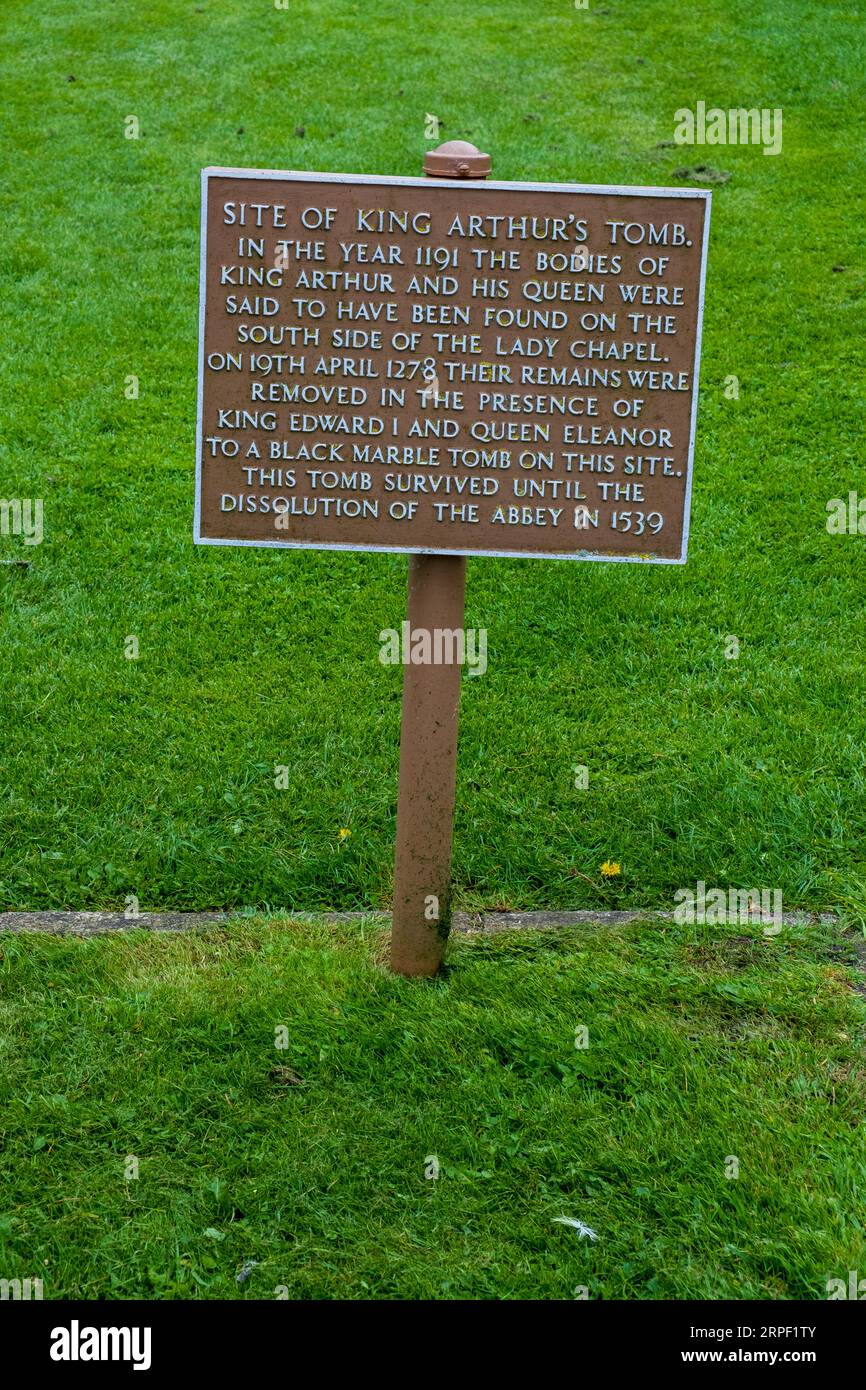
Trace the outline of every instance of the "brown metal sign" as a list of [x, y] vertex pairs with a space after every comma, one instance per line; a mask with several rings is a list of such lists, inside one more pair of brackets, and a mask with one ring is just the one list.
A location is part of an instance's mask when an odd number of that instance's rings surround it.
[[686, 559], [710, 194], [699, 190], [619, 188], [209, 169], [203, 171], [199, 383], [195, 540], [199, 543], [683, 563]]

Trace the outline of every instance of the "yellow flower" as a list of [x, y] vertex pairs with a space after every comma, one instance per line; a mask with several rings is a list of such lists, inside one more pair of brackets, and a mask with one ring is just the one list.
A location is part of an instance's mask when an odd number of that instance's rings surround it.
[[350, 829], [346, 828], [340, 828], [338, 834], [339, 838], [341, 841], [345, 840], [350, 837], [352, 833]]
[[621, 867], [619, 863], [615, 861], [605, 861], [600, 867], [603, 876], [609, 878], [621, 875]]

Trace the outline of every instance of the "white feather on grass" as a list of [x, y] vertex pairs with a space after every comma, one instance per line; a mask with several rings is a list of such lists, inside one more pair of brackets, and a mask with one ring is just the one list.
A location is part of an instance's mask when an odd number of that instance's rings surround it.
[[598, 1239], [597, 1233], [584, 1223], [576, 1218], [560, 1216], [561, 1217], [553, 1218], [553, 1222], [566, 1225], [575, 1229], [581, 1237], [586, 1237], [593, 1241]]

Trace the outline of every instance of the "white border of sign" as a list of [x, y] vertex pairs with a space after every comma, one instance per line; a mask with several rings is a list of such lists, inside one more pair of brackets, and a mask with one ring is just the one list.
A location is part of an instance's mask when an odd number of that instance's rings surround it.
[[[202, 545], [288, 549], [305, 549], [477, 556], [482, 557], [679, 565], [686, 564], [690, 524], [694, 445], [696, 429], [704, 298], [712, 191], [699, 189], [470, 180], [266, 170], [210, 166], [201, 170], [201, 219], [198, 376], [194, 529], [194, 543]], [[427, 547], [276, 540], [209, 538], [200, 535], [200, 508], [201, 488], [208, 179], [212, 176], [295, 182], [412, 186], [430, 189], [441, 186], [471, 190], [479, 195], [500, 190], [603, 194], [623, 196], [645, 195], [702, 200], [706, 203], [703, 237], [693, 376], [693, 393], [684, 502], [684, 522], [680, 557], [659, 557], [578, 551], [565, 553], [476, 549], [464, 550]]]

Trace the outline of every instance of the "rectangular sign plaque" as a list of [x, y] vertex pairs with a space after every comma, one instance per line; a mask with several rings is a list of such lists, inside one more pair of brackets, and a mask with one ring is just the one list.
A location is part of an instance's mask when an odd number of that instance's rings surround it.
[[195, 539], [197, 543], [681, 563], [686, 561], [710, 194], [702, 190], [624, 188], [339, 175], [211, 168], [202, 173], [202, 239]]

